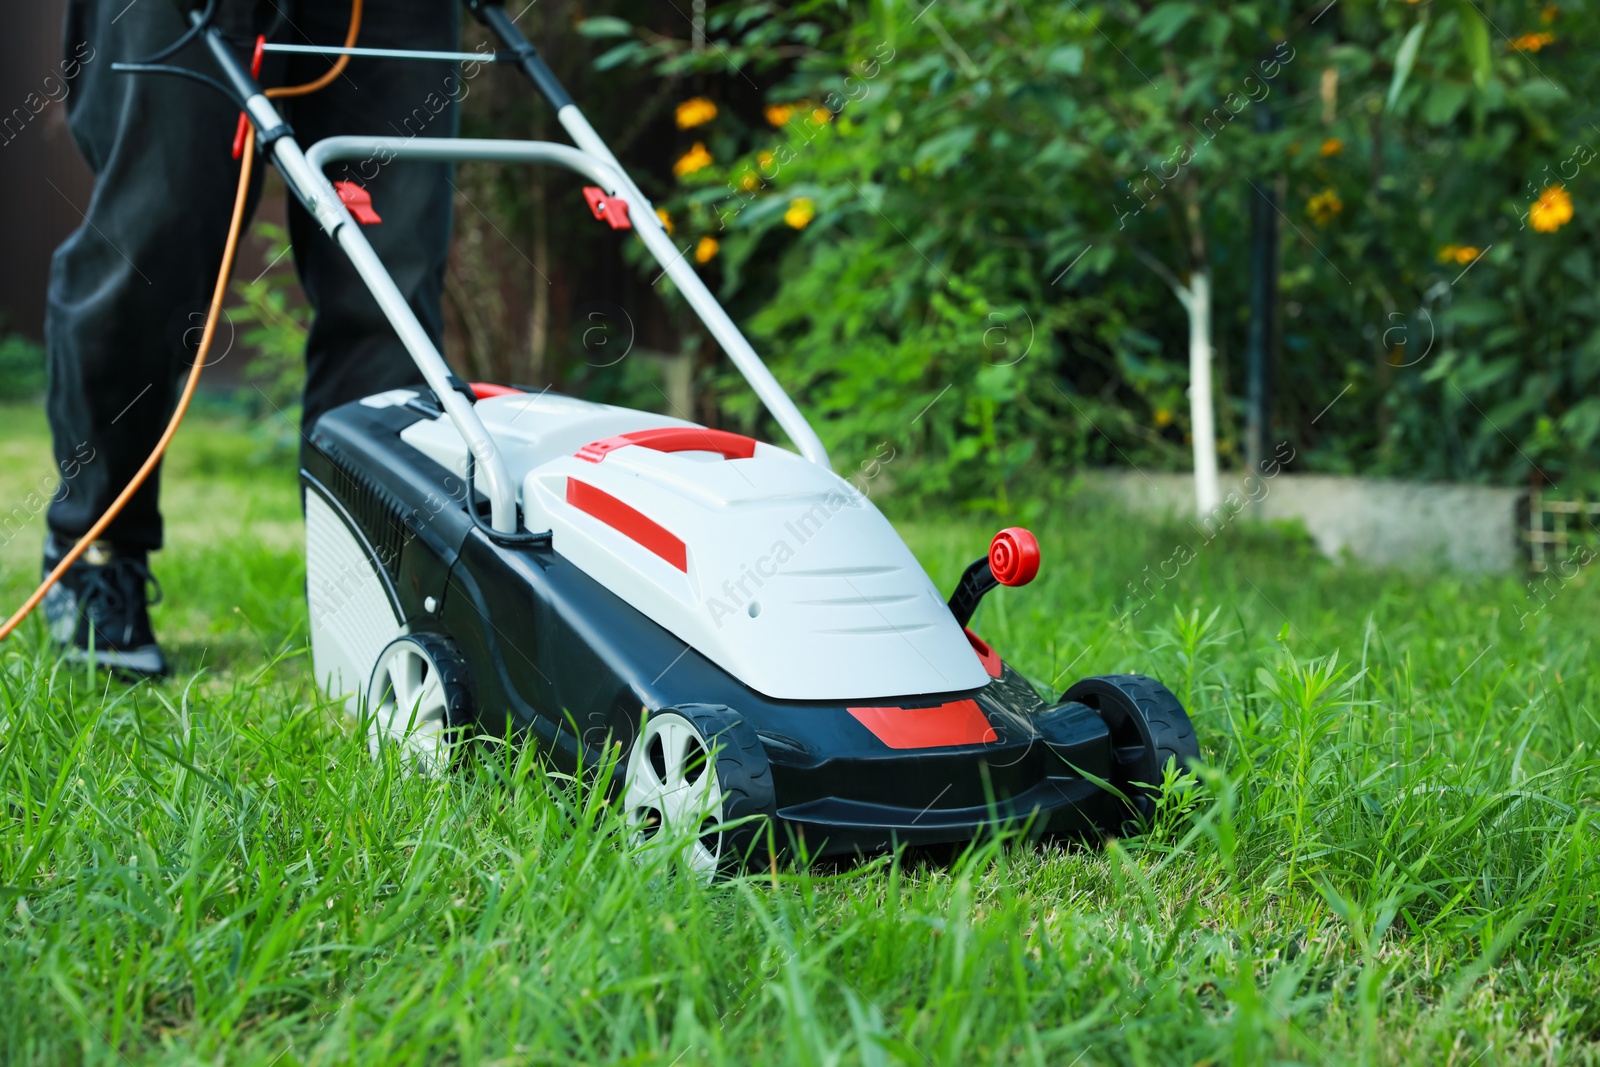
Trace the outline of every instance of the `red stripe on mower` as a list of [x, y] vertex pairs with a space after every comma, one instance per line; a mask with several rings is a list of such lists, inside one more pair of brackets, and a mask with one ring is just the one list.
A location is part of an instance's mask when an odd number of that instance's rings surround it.
[[995, 742], [998, 736], [975, 701], [971, 699], [961, 699], [930, 708], [874, 707], [849, 707], [848, 712], [889, 747], [896, 749], [934, 748]]
[[998, 678], [1003, 674], [1003, 664], [1000, 655], [986, 642], [968, 628], [964, 628], [964, 632], [969, 642], [986, 671], [991, 677]]
[[685, 573], [687, 569], [686, 545], [683, 541], [645, 515], [619, 499], [590, 484], [568, 477], [566, 496], [567, 503], [615, 529]]
[[479, 400], [502, 396], [522, 394], [526, 391], [512, 386], [486, 382], [471, 382], [470, 386], [475, 398]]

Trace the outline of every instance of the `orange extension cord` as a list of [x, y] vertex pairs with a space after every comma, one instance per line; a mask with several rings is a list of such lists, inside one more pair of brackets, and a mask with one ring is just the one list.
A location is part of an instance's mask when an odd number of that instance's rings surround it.
[[[186, 414], [214, 339], [216, 324], [221, 312], [245, 217], [255, 152], [255, 139], [247, 137], [244, 142], [238, 188], [223, 257], [196, 357], [169, 423], [150, 454], [129, 483], [103, 514], [80, 539], [15, 613], [0, 628], [0, 640], [6, 639], [37, 606], [54, 585], [104, 531], [144, 482], [160, 460]], [[295, 86], [266, 89], [267, 98], [285, 98], [307, 95], [323, 88], [342, 74], [351, 56], [340, 56], [325, 74], [310, 82]], [[360, 32], [363, 0], [352, 0], [352, 13], [344, 47], [353, 48]]]
[[[289, 98], [307, 95], [318, 91], [330, 84], [343, 73], [351, 57], [346, 54], [340, 56], [330, 69], [317, 79], [300, 85], [267, 89], [264, 94], [271, 99]], [[352, 0], [352, 11], [344, 47], [347, 49], [355, 47], [361, 28], [363, 0]]]

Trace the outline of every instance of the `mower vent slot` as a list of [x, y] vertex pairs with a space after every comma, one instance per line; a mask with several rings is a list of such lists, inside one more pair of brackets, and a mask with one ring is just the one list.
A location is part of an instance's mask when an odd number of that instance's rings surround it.
[[330, 486], [350, 516], [359, 526], [371, 544], [391, 581], [398, 581], [400, 556], [406, 537], [400, 507], [383, 488], [358, 470], [348, 468], [330, 454], [330, 468], [337, 478], [337, 485]]

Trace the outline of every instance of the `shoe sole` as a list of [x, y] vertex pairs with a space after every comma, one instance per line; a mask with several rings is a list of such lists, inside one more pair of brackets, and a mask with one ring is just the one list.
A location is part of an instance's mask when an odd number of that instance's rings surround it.
[[[158, 646], [151, 645], [128, 651], [96, 649], [91, 656], [96, 667], [118, 671], [146, 678], [155, 678], [165, 676], [168, 668]], [[64, 657], [67, 661], [80, 664], [89, 662], [91, 657], [89, 651], [79, 648], [65, 649]]]

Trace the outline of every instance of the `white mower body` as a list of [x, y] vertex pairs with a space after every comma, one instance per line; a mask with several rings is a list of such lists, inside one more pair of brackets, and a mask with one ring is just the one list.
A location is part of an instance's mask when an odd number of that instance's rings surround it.
[[[967, 690], [983, 686], [989, 678], [939, 592], [890, 524], [865, 496], [835, 473], [782, 448], [752, 441], [748, 457], [728, 458], [711, 448], [668, 451], [637, 444], [615, 445], [590, 459], [588, 446], [637, 431], [676, 428], [695, 434], [707, 431], [686, 421], [547, 393], [492, 397], [474, 406], [516, 481], [527, 528], [551, 531], [553, 550], [751, 689], [777, 700], [854, 700]], [[447, 418], [415, 422], [400, 438], [460, 477], [468, 456], [463, 441]], [[404, 394], [386, 394], [367, 403], [403, 402]]]

